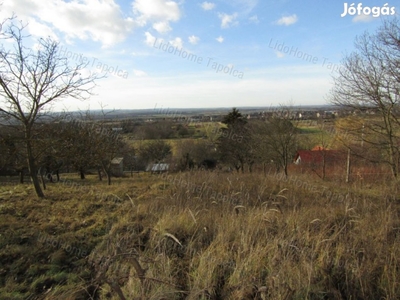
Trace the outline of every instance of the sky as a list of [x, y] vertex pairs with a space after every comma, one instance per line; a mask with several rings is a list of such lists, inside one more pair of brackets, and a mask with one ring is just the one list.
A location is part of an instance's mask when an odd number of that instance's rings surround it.
[[[173, 0], [3, 0], [0, 9], [0, 17], [4, 19], [14, 13], [25, 25], [32, 39], [50, 37], [59, 42], [61, 53], [74, 65], [85, 59], [88, 72], [95, 72], [105, 76], [96, 82], [95, 94], [84, 102], [73, 99], [64, 99], [55, 104], [55, 110], [99, 109], [137, 109], [154, 108], [161, 109], [184, 108], [240, 107], [267, 107], [290, 103], [297, 106], [329, 104], [329, 92], [332, 87], [332, 76], [336, 76], [342, 57], [354, 50], [354, 38], [368, 30], [372, 34], [382, 23], [383, 18], [394, 18], [383, 14], [400, 13], [398, 1], [377, 1], [347, 2], [335, 0], [322, 1], [274, 0], [221, 0], [217, 1]], [[348, 10], [352, 3], [361, 7], [361, 11]]]

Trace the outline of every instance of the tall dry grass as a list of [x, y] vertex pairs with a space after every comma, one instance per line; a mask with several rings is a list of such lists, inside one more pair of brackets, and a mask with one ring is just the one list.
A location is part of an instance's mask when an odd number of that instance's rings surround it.
[[[282, 179], [274, 174], [267, 176], [200, 172], [177, 174], [185, 182], [172, 178], [154, 177], [155, 181], [152, 188], [158, 190], [157, 197], [136, 203], [131, 216], [134, 224], [143, 224], [142, 233], [126, 232], [132, 242], [140, 235], [147, 234], [147, 239], [136, 256], [150, 278], [143, 283], [138, 279], [135, 270], [131, 270], [129, 280], [123, 289], [128, 298], [147, 299], [264, 299], [338, 299], [400, 299], [399, 264], [399, 245], [400, 237], [399, 202], [392, 186], [371, 187], [367, 189], [356, 186], [339, 186], [333, 182], [307, 182], [311, 179], [306, 176], [290, 180]], [[137, 245], [127, 243], [126, 249], [137, 249]]]
[[[90, 239], [89, 255], [84, 263], [88, 273], [79, 285], [80, 290], [90, 287], [95, 299], [202, 299], [400, 299], [399, 261], [400, 255], [400, 202], [397, 183], [358, 185], [318, 181], [306, 175], [299, 175], [286, 179], [272, 172], [265, 176], [261, 174], [241, 174], [209, 172], [193, 172], [176, 174], [121, 179], [119, 183], [106, 189], [121, 201], [111, 203], [106, 199], [88, 199], [65, 187], [78, 201], [70, 202], [64, 197], [50, 201], [60, 207], [54, 207], [46, 214], [49, 225], [40, 224], [42, 230], [56, 230], [72, 239], [87, 226], [93, 229], [98, 227], [107, 231]], [[83, 299], [65, 290], [68, 283], [60, 281], [48, 294], [36, 293], [39, 299]], [[36, 223], [43, 219], [42, 214], [34, 209], [28, 216]], [[69, 209], [75, 210], [74, 219], [60, 216], [60, 210], [66, 213]], [[55, 214], [68, 228], [56, 226]], [[90, 221], [89, 225], [81, 225], [83, 220]], [[55, 189], [49, 194], [58, 195]], [[54, 254], [60, 249], [51, 249]]]

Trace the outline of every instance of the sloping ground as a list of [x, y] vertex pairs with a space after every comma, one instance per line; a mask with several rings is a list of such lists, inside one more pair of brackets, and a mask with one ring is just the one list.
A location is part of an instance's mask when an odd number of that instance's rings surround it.
[[352, 299], [400, 299], [400, 217], [400, 203], [396, 186], [386, 186], [363, 188], [340, 186], [334, 182], [310, 181], [309, 177], [293, 177], [286, 179], [277, 174], [262, 175], [201, 172], [168, 175], [143, 176], [114, 180], [112, 187], [91, 178], [85, 181], [71, 180], [48, 185], [47, 198], [43, 200], [36, 199], [30, 185], [0, 186], [0, 299], [233, 299]]

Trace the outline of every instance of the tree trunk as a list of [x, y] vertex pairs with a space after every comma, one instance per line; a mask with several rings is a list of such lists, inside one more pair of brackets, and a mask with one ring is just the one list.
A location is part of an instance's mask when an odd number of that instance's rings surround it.
[[252, 169], [253, 163], [249, 163], [248, 167], [249, 173], [252, 173]]
[[399, 161], [396, 158], [396, 152], [392, 143], [392, 141], [390, 138], [390, 163], [393, 177], [396, 179], [398, 175], [398, 166], [396, 161]]
[[39, 198], [44, 198], [45, 196], [40, 185], [39, 179], [38, 176], [38, 171], [35, 162], [31, 143], [29, 134], [26, 134], [26, 141], [27, 159], [28, 167], [31, 179], [36, 193]]
[[102, 172], [100, 168], [98, 168], [98, 173], [99, 181], [102, 181], [102, 173], [100, 172]]
[[287, 162], [284, 166], [284, 170], [285, 178], [289, 177], [288, 176], [288, 165]]
[[24, 182], [24, 174], [22, 169], [20, 172], [19, 170], [19, 180], [20, 184], [23, 184]]
[[41, 171], [41, 168], [39, 168], [39, 172], [43, 187], [43, 190], [47, 190], [46, 189], [45, 177]]
[[111, 185], [111, 170], [107, 168], [104, 168], [104, 171], [107, 177], [108, 186], [109, 185]]
[[81, 180], [85, 179], [85, 175], [83, 170], [84, 169], [80, 168], [80, 179], [83, 179]]

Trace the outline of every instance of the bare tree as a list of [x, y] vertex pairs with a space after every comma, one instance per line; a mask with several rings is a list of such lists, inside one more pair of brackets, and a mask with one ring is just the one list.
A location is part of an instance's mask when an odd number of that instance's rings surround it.
[[193, 169], [196, 165], [199, 166], [206, 160], [212, 160], [216, 161], [217, 157], [216, 149], [214, 145], [209, 141], [205, 139], [199, 139], [195, 140], [191, 139], [181, 139], [176, 145], [175, 150], [176, 148], [177, 168], [181, 170]]
[[298, 132], [297, 121], [295, 121], [295, 113], [292, 108], [291, 104], [288, 106], [281, 105], [279, 110], [275, 111], [273, 115], [268, 118], [264, 121], [255, 123], [252, 129], [255, 151], [257, 154], [257, 160], [263, 163], [265, 173], [265, 166], [270, 163], [273, 163], [278, 171], [282, 169], [286, 177], [288, 176], [288, 167], [294, 156], [298, 142]]
[[58, 148], [63, 148], [63, 153], [62, 158], [77, 171], [78, 171], [81, 179], [85, 179], [85, 174], [88, 169], [93, 168], [97, 165], [100, 165], [97, 160], [97, 153], [102, 150], [99, 145], [101, 141], [101, 136], [103, 132], [101, 130], [101, 124], [95, 120], [93, 116], [90, 115], [90, 111], [73, 116], [66, 116], [60, 121], [58, 132], [59, 141]]
[[25, 46], [25, 42], [31, 41], [28, 36], [23, 35], [24, 28], [11, 21], [3, 36], [9, 43], [3, 44], [0, 49], [0, 113], [9, 121], [20, 125], [23, 129], [28, 168], [37, 196], [44, 197], [37, 174], [38, 170], [37, 162], [35, 159], [32, 141], [32, 134], [38, 121], [51, 107], [57, 100], [68, 98], [86, 99], [91, 94], [97, 74], [92, 74], [84, 78], [81, 73], [87, 65], [82, 62], [71, 68], [67, 58], [61, 56], [59, 44], [49, 38], [38, 40], [34, 51], [31, 47]]
[[[334, 79], [334, 86], [331, 93], [331, 102], [342, 107], [349, 108], [362, 115], [366, 111], [372, 111], [377, 114], [372, 117], [365, 118], [356, 135], [362, 143], [380, 149], [385, 155], [381, 160], [389, 165], [394, 178], [399, 176], [400, 143], [400, 113], [399, 107], [400, 101], [400, 24], [398, 18], [384, 23], [382, 27], [373, 35], [366, 33], [356, 38], [355, 43], [356, 50], [343, 58], [342, 65], [338, 74]], [[363, 156], [361, 152], [357, 154]]]
[[151, 163], [160, 163], [164, 161], [168, 157], [172, 154], [172, 149], [171, 145], [167, 142], [163, 140], [153, 140], [155, 141], [150, 141], [143, 145], [138, 149], [138, 154], [141, 160], [143, 160], [146, 164]]

